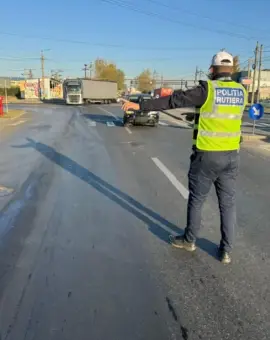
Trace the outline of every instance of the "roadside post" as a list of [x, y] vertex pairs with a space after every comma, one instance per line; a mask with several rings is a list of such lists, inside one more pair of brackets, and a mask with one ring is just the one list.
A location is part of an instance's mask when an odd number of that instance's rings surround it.
[[3, 106], [4, 98], [5, 97], [0, 96], [0, 116], [3, 116], [4, 114], [4, 106], [3, 108], [4, 104]]
[[253, 129], [252, 134], [255, 135], [256, 121], [262, 118], [264, 114], [264, 108], [261, 104], [257, 103], [252, 105], [251, 105], [249, 109], [249, 118], [253, 120]]
[[5, 100], [6, 104], [5, 102], [6, 106], [6, 113], [8, 113], [9, 112], [8, 103], [7, 86], [6, 81], [5, 79]]

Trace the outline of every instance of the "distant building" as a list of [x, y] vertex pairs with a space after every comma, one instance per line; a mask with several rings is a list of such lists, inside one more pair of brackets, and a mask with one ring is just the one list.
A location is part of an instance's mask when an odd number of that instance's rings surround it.
[[21, 94], [21, 98], [24, 99], [38, 99], [42, 98], [49, 99], [63, 98], [63, 91], [62, 84], [61, 82], [54, 79], [49, 78], [45, 78], [44, 81], [44, 95], [42, 92], [43, 88], [42, 83], [42, 79], [38, 78], [34, 79], [29, 79], [21, 80], [15, 83], [20, 87]]
[[[261, 71], [260, 84], [260, 99], [263, 99], [270, 98], [270, 71], [269, 69], [265, 69]], [[251, 97], [252, 87], [252, 83], [253, 75], [254, 71], [252, 70], [251, 72], [249, 81], [250, 85], [244, 85], [248, 78], [248, 73], [249, 72], [245, 71], [238, 72], [233, 75], [233, 78], [235, 81], [243, 83], [243, 84], [249, 92], [249, 98]], [[255, 87], [255, 101], [256, 99], [258, 87], [258, 70], [256, 74]]]

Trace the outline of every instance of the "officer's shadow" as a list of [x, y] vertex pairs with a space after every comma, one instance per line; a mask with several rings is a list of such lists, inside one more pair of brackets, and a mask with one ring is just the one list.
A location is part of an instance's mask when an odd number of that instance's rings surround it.
[[[27, 138], [28, 143], [23, 145], [12, 147], [19, 148], [32, 148], [39, 152], [48, 159], [70, 173], [86, 183], [133, 215], [146, 224], [148, 228], [152, 233], [163, 241], [169, 244], [169, 235], [174, 234], [183, 233], [183, 230], [172, 223], [154, 211], [148, 208], [127, 194], [110, 184], [68, 157], [58, 152], [53, 148], [45, 144], [33, 140], [29, 138]], [[209, 240], [200, 237], [197, 242], [198, 247], [212, 256], [216, 257], [216, 252], [217, 246]]]

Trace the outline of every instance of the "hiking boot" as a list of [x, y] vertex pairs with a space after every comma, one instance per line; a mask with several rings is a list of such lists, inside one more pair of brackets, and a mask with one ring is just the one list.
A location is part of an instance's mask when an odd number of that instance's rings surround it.
[[232, 260], [231, 257], [230, 253], [227, 252], [227, 251], [220, 249], [218, 250], [218, 254], [220, 261], [224, 264], [230, 264]]
[[180, 235], [176, 236], [170, 235], [169, 238], [169, 240], [172, 246], [177, 248], [184, 249], [188, 251], [192, 252], [196, 250], [196, 246], [194, 242], [189, 242], [186, 240], [184, 235]]

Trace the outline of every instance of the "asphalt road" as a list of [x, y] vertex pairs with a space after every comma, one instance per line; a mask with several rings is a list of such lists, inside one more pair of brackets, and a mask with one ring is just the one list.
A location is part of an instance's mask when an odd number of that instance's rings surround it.
[[242, 149], [242, 167], [238, 183], [238, 225], [234, 260], [231, 266], [223, 266], [216, 258], [216, 246], [219, 242], [219, 218], [214, 191], [205, 204], [201, 237], [198, 241], [198, 250], [192, 254], [171, 248], [167, 242], [169, 234], [181, 232], [185, 226], [187, 195], [187, 177], [191, 140], [191, 129], [163, 114], [160, 127], [138, 127], [126, 129], [121, 126], [121, 112], [118, 106], [69, 107], [58, 105], [27, 106], [30, 118], [1, 139], [0, 184], [15, 189], [14, 195], [1, 197], [0, 234], [0, 340], [106, 340], [131, 340], [148, 339], [163, 340], [270, 339], [269, 295], [270, 267], [269, 253], [270, 225], [270, 189], [269, 173], [270, 157]]

